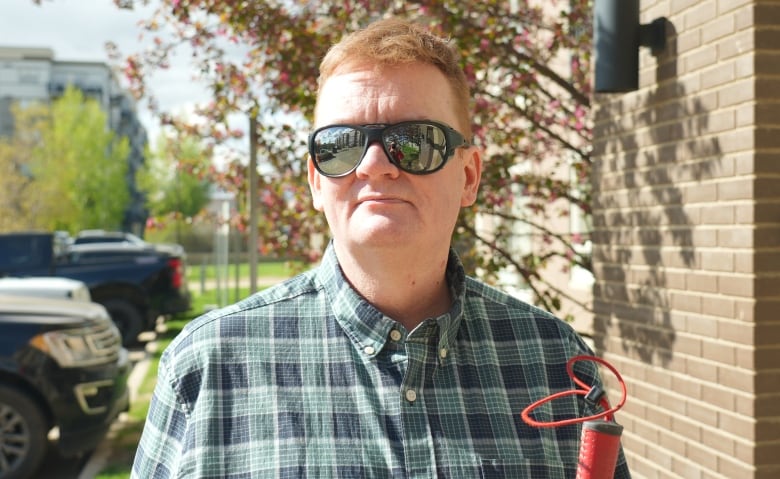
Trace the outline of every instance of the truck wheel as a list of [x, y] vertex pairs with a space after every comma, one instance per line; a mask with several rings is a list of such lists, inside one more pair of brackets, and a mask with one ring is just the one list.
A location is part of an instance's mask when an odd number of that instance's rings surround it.
[[38, 469], [46, 454], [48, 445], [46, 421], [42, 412], [28, 395], [13, 387], [0, 385], [0, 479], [20, 479], [32, 477]]
[[144, 323], [142, 314], [137, 308], [127, 301], [115, 299], [111, 299], [102, 303], [108, 312], [111, 318], [121, 333], [123, 346], [130, 346], [136, 344], [138, 336], [143, 330]]

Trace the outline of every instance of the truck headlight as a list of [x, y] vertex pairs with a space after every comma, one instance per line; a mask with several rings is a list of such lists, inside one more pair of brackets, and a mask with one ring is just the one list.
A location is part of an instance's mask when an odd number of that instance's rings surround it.
[[53, 358], [62, 368], [81, 367], [106, 363], [116, 359], [115, 351], [96, 349], [93, 343], [94, 338], [87, 329], [73, 329], [52, 331], [40, 334], [31, 339], [30, 344]]

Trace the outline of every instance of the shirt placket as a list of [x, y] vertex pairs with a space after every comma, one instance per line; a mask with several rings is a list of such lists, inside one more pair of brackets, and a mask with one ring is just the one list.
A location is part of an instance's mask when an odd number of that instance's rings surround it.
[[430, 478], [436, 476], [436, 463], [433, 439], [428, 419], [424, 393], [423, 389], [428, 358], [431, 353], [430, 342], [431, 336], [435, 334], [435, 326], [431, 324], [419, 328], [407, 337], [406, 350], [408, 359], [407, 368], [400, 388], [401, 418], [404, 437], [404, 450], [406, 477], [411, 478]]

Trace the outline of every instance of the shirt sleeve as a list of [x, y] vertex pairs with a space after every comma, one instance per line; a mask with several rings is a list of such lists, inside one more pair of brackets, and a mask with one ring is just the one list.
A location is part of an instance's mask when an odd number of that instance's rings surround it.
[[150, 407], [131, 471], [131, 479], [165, 479], [177, 477], [179, 465], [182, 455], [183, 437], [187, 427], [187, 415], [184, 407], [171, 383], [172, 379], [165, 373], [171, 370], [167, 366], [167, 355], [163, 354], [159, 367], [160, 371], [151, 402]]

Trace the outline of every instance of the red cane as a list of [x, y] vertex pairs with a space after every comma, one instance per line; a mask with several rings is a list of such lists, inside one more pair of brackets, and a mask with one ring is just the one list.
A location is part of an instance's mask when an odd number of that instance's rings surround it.
[[[555, 427], [579, 423], [583, 423], [576, 479], [606, 479], [613, 478], [620, 446], [620, 439], [623, 427], [614, 421], [614, 413], [624, 405], [627, 394], [625, 384], [620, 374], [612, 365], [600, 358], [592, 356], [582, 355], [571, 358], [566, 365], [567, 373], [580, 388], [574, 390], [557, 393], [535, 402], [522, 411], [521, 416], [524, 421], [531, 426], [538, 427]], [[537, 407], [552, 400], [569, 395], [579, 395], [584, 396], [585, 401], [593, 405], [598, 404], [602, 407], [603, 411], [592, 416], [549, 422], [540, 422], [530, 418], [530, 413]], [[616, 376], [621, 387], [622, 393], [621, 401], [614, 407], [610, 407], [603, 390], [597, 386], [591, 387], [576, 377], [573, 371], [573, 364], [582, 360], [588, 360], [600, 363], [612, 371]]]

